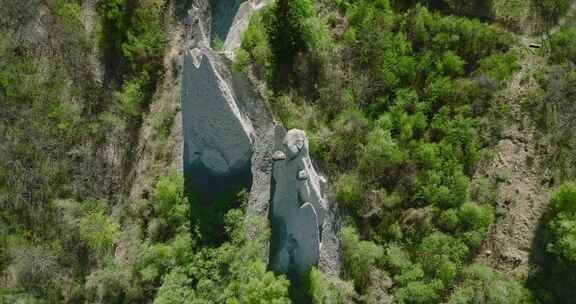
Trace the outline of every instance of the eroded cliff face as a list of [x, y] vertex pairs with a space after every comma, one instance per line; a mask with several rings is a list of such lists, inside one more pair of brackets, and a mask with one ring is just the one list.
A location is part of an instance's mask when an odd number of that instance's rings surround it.
[[231, 78], [226, 73], [226, 66], [218, 61], [218, 56], [208, 49], [194, 49], [185, 55], [183, 69], [181, 102], [182, 102], [184, 137], [184, 170], [186, 178], [194, 187], [194, 191], [201, 191], [204, 196], [210, 197], [210, 194], [219, 190], [226, 191], [228, 183], [230, 188], [239, 183], [243, 186], [249, 186], [252, 150], [254, 131], [251, 121], [239, 110], [231, 82], [226, 80]]
[[[249, 79], [231, 70], [231, 60], [235, 50], [239, 47], [242, 33], [247, 28], [251, 14], [263, 7], [268, 1], [235, 1], [214, 0], [209, 2], [201, 0], [191, 5], [187, 21], [186, 48], [183, 58], [181, 93], [183, 134], [183, 171], [189, 190], [199, 192], [208, 206], [218, 193], [239, 187], [249, 188], [248, 214], [266, 216], [270, 213], [272, 225], [272, 243], [270, 249], [270, 267], [276, 271], [288, 274], [302, 274], [315, 265], [330, 275], [337, 275], [339, 271], [338, 244], [334, 213], [329, 210], [325, 178], [316, 172], [308, 151], [308, 141], [303, 130], [286, 130], [275, 123], [263, 99]], [[223, 42], [223, 49], [220, 53], [211, 48], [215, 37]]]
[[327, 206], [327, 202], [321, 190], [321, 183], [325, 182], [316, 172], [311, 163], [308, 150], [308, 140], [304, 131], [295, 129], [286, 132], [282, 127], [278, 126], [276, 133], [276, 146], [274, 154], [273, 179], [271, 210], [272, 237], [270, 261], [271, 268], [279, 272], [297, 275], [305, 272], [318, 264], [320, 254], [321, 230]]

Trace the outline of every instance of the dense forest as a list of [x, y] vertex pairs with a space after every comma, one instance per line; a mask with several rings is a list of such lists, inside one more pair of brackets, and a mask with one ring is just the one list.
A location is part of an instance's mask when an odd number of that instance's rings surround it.
[[[232, 209], [199, 211], [179, 169], [178, 148], [181, 131], [180, 80], [185, 28], [197, 26], [179, 14], [195, 7], [196, 0], [0, 0], [0, 303], [353, 303], [458, 304], [573, 303], [576, 293], [576, 111], [576, 2], [568, 0], [273, 0], [253, 14], [230, 63], [233, 72], [246, 77], [258, 88], [274, 119], [287, 128], [306, 130], [313, 162], [326, 175], [338, 215], [341, 269], [336, 276], [313, 267], [297, 281], [269, 268], [270, 218], [248, 212], [250, 188], [225, 196]], [[214, 235], [200, 230], [195, 215], [217, 226]], [[211, 43], [221, 53], [224, 41], [216, 36]]]

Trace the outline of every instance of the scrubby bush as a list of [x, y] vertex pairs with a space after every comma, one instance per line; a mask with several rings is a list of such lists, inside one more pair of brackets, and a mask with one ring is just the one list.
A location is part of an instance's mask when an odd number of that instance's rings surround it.
[[450, 304], [464, 304], [483, 303], [506, 304], [516, 304], [533, 303], [525, 289], [521, 285], [514, 281], [503, 277], [484, 265], [478, 264], [474, 264], [463, 271], [463, 280], [460, 286], [456, 290], [448, 302]]
[[360, 241], [358, 234], [353, 228], [347, 227], [342, 230], [341, 236], [345, 271], [348, 277], [354, 280], [355, 285], [359, 290], [363, 290], [368, 286], [370, 271], [375, 265], [377, 261], [383, 256], [383, 249], [372, 242], [368, 241]]
[[119, 225], [108, 218], [104, 213], [95, 211], [89, 213], [80, 220], [79, 226], [79, 230], [81, 238], [86, 241], [89, 247], [100, 254], [106, 254], [111, 253], [113, 243], [119, 232]]
[[576, 65], [576, 25], [571, 27], [566, 27], [558, 31], [551, 35], [550, 40], [551, 53], [550, 57], [550, 61], [554, 63], [558, 63], [571, 62]]
[[360, 204], [364, 193], [364, 186], [358, 174], [351, 173], [351, 174], [342, 175], [338, 180], [336, 184], [336, 190], [337, 200], [345, 206], [349, 207], [353, 209]]
[[572, 183], [568, 183], [561, 186], [553, 195], [551, 200], [552, 218], [548, 225], [553, 237], [552, 241], [548, 244], [548, 250], [556, 255], [568, 265], [576, 265], [576, 184]]
[[171, 175], [159, 178], [155, 187], [154, 208], [157, 217], [165, 220], [173, 232], [181, 231], [182, 227], [187, 228], [189, 224], [188, 220], [189, 205], [184, 194], [184, 179], [174, 171]]
[[404, 304], [419, 304], [434, 303], [438, 303], [440, 298], [439, 289], [440, 291], [443, 287], [440, 281], [435, 281], [430, 283], [426, 283], [419, 281], [415, 281], [413, 282], [409, 282], [406, 286], [401, 288], [396, 291], [395, 296], [398, 302]]
[[563, 16], [568, 10], [570, 6], [570, 0], [538, 0], [540, 1], [535, 1], [540, 10], [541, 14], [546, 18], [551, 19], [552, 21], [557, 19]]
[[343, 281], [336, 277], [328, 278], [320, 271], [313, 267], [308, 273], [307, 282], [307, 291], [312, 301], [312, 303], [317, 304], [329, 303], [340, 304], [352, 303], [357, 296], [352, 283]]
[[269, 21], [265, 18], [270, 18], [268, 9], [265, 9], [265, 11], [261, 13], [257, 13], [254, 17], [250, 19], [250, 25], [242, 37], [241, 48], [239, 48], [236, 54], [235, 67], [238, 70], [243, 70], [249, 63], [254, 62], [260, 77], [269, 80], [272, 75], [272, 50], [270, 44], [270, 26]]
[[55, 3], [55, 13], [57, 17], [61, 19], [64, 25], [71, 31], [81, 32], [82, 27], [81, 12], [81, 2], [74, 0], [57, 0]]
[[142, 85], [142, 80], [135, 78], [129, 81], [128, 81], [122, 86], [121, 90], [115, 93], [115, 99], [118, 105], [122, 112], [129, 116], [138, 116], [141, 112], [144, 97]]
[[392, 137], [390, 131], [377, 128], [369, 133], [367, 140], [367, 144], [363, 147], [359, 162], [361, 170], [373, 176], [376, 176], [384, 174], [392, 168], [399, 165], [403, 161], [405, 156], [397, 143]]
[[[226, 216], [226, 230], [231, 240], [215, 248], [206, 247], [192, 253], [193, 257], [172, 270], [169, 274], [163, 277], [163, 283], [159, 290], [155, 303], [276, 303], [281, 304], [290, 302], [288, 298], [288, 279], [275, 275], [267, 270], [263, 261], [265, 249], [265, 243], [270, 235], [261, 218], [246, 218], [241, 210], [230, 210]], [[248, 228], [263, 232], [254, 238], [248, 238], [246, 232]]]
[[158, 289], [158, 293], [154, 300], [154, 304], [183, 304], [190, 303], [195, 298], [195, 294], [192, 288], [192, 280], [187, 275], [185, 271], [181, 266], [173, 270], [168, 274], [164, 278], [162, 286]]

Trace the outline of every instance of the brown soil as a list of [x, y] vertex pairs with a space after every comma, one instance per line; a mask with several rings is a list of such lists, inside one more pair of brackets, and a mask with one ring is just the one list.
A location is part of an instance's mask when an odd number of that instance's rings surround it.
[[538, 86], [532, 74], [541, 63], [543, 59], [535, 56], [528, 50], [522, 50], [521, 68], [513, 77], [508, 86], [500, 95], [510, 108], [510, 120], [502, 133], [502, 137], [495, 147], [491, 158], [484, 160], [474, 178], [487, 177], [497, 185], [496, 219], [476, 259], [485, 263], [502, 272], [523, 278], [527, 277], [529, 269], [529, 261], [539, 221], [547, 206], [549, 193], [550, 175], [546, 169], [546, 165], [537, 152], [537, 141], [535, 137], [535, 130], [529, 118], [521, 109], [522, 100], [529, 97], [530, 93]]

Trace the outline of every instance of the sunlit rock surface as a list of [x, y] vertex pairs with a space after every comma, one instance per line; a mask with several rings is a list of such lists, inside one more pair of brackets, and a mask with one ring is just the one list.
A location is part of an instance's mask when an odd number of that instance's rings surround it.
[[322, 187], [325, 179], [316, 173], [310, 158], [308, 148], [308, 140], [304, 131], [294, 129], [287, 132], [281, 127], [276, 128], [276, 143], [274, 155], [271, 215], [272, 229], [272, 239], [270, 259], [270, 267], [276, 271], [293, 275], [302, 274], [318, 264], [320, 256], [320, 246], [324, 216], [327, 209], [327, 202], [323, 195]]
[[182, 92], [185, 132], [187, 151], [185, 155], [188, 163], [206, 168], [210, 175], [226, 175], [243, 169], [250, 161], [251, 153], [252, 135], [254, 131], [250, 120], [243, 116], [239, 109], [231, 87], [216, 69], [215, 60], [203, 54], [197, 67], [194, 63], [190, 54], [185, 57]]
[[227, 57], [233, 59], [236, 50], [240, 47], [241, 43], [242, 35], [249, 25], [250, 18], [254, 13], [263, 8], [271, 2], [271, 0], [249, 0], [244, 2], [239, 6], [235, 16], [226, 35], [224, 42], [223, 49]]
[[[282, 273], [298, 275], [315, 265], [329, 276], [337, 276], [339, 272], [339, 255], [337, 234], [339, 222], [333, 209], [328, 209], [324, 180], [314, 169], [308, 153], [308, 144], [304, 131], [294, 130], [288, 133], [275, 123], [267, 106], [254, 84], [246, 76], [232, 71], [230, 67], [234, 52], [240, 46], [241, 36], [248, 26], [250, 16], [271, 1], [267, 0], [178, 0], [182, 9], [180, 13], [187, 27], [182, 69], [181, 96], [184, 145], [183, 150], [183, 169], [188, 190], [204, 198], [204, 204], [198, 205], [194, 213], [199, 214], [205, 211], [209, 214], [217, 195], [240, 186], [250, 190], [246, 212], [251, 215], [270, 215], [272, 226], [272, 236], [269, 259], [271, 268]], [[215, 38], [223, 42], [222, 49], [213, 50]], [[249, 235], [256, 235], [260, 231], [248, 231]], [[209, 221], [204, 224], [214, 228], [214, 223]]]

